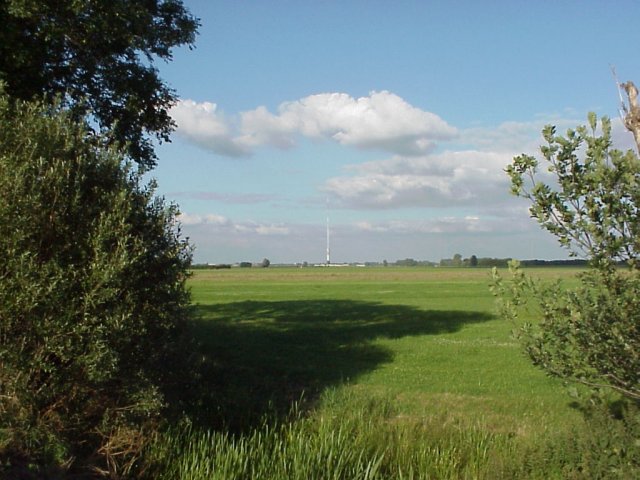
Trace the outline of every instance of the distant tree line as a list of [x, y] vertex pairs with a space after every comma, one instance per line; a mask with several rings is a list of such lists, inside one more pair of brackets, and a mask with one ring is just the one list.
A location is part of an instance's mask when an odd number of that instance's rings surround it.
[[[455, 254], [453, 258], [449, 259], [441, 259], [439, 265], [443, 267], [488, 267], [507, 268], [512, 258], [477, 257], [474, 255], [468, 258], [464, 258], [459, 254]], [[560, 266], [574, 267], [587, 266], [587, 260], [581, 259], [555, 260], [550, 260], [533, 259], [529, 260], [523, 260], [519, 262], [521, 266], [527, 267]]]
[[[501, 261], [501, 259], [494, 259], [490, 258], [478, 259], [476, 255], [472, 255], [471, 257], [467, 258], [463, 258], [461, 254], [457, 253], [450, 259], [441, 259], [438, 265], [445, 267], [467, 267], [490, 266], [496, 266], [495, 261]], [[485, 264], [481, 266], [481, 259]]]
[[535, 259], [533, 260], [526, 260], [519, 262], [523, 266], [529, 267], [536, 266], [587, 266], [589, 261], [582, 259], [558, 260], [541, 260]]
[[[210, 264], [193, 264], [190, 268], [195, 270], [210, 269], [228, 269], [232, 268], [232, 264], [228, 264], [224, 263], [220, 264]], [[260, 263], [254, 263], [246, 261], [239, 262], [235, 265], [241, 268], [247, 268], [258, 267], [265, 268], [270, 267], [271, 263], [266, 257]]]
[[[472, 255], [468, 258], [463, 258], [460, 254], [456, 254], [453, 258], [447, 259], [442, 259], [438, 262], [423, 260], [417, 260], [410, 258], [401, 259], [394, 262], [389, 262], [385, 260], [381, 262], [370, 261], [361, 263], [349, 263], [353, 266], [358, 265], [368, 267], [390, 266], [407, 267], [433, 267], [437, 266], [446, 267], [471, 267], [490, 268], [492, 267], [503, 268], [507, 267], [512, 258], [479, 257]], [[526, 267], [543, 267], [547, 266], [568, 267], [580, 267], [589, 265], [587, 260], [579, 259], [557, 260], [550, 260], [533, 259], [520, 261], [520, 265]], [[259, 267], [264, 268], [271, 266], [271, 262], [265, 258], [261, 262], [255, 263], [245, 261], [232, 264], [225, 263], [215, 264], [209, 264], [205, 263], [192, 265], [191, 269], [195, 270], [210, 269], [231, 269], [232, 267], [249, 268]], [[292, 264], [276, 264], [277, 267], [289, 266], [306, 267], [312, 265], [307, 262]]]
[[422, 261], [415, 260], [412, 258], [408, 258], [401, 260], [397, 260], [394, 265], [397, 266], [434, 266], [435, 264], [434, 262], [422, 260]]

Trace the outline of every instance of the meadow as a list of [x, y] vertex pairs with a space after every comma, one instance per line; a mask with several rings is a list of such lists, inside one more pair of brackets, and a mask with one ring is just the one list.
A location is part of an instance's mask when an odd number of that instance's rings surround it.
[[[196, 318], [194, 331], [207, 373], [197, 381], [204, 394], [189, 424], [177, 426], [159, 437], [148, 453], [155, 477], [193, 479], [286, 478], [587, 478], [578, 439], [588, 434], [583, 418], [562, 384], [531, 365], [511, 335], [513, 326], [495, 316], [494, 299], [489, 290], [490, 270], [467, 268], [271, 268], [196, 271], [190, 281]], [[533, 269], [534, 274], [543, 278], [572, 277], [575, 269]]]

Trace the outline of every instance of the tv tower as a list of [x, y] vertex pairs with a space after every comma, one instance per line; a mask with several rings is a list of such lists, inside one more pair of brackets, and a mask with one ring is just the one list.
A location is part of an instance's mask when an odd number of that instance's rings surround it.
[[330, 232], [329, 209], [329, 198], [327, 195], [326, 200], [326, 265], [329, 266], [330, 264]]
[[329, 220], [329, 216], [327, 212], [326, 233], [326, 265], [329, 266], [330, 264], [330, 233]]

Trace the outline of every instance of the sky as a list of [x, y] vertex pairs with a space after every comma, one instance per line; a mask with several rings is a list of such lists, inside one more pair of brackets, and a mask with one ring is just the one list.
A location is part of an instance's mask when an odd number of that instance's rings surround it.
[[158, 165], [152, 174], [159, 183], [158, 193], [180, 206], [182, 231], [195, 247], [194, 263], [261, 262], [265, 257], [273, 263], [325, 262], [329, 224], [331, 263], [409, 259], [437, 261], [454, 255], [528, 259], [569, 258], [566, 251], [529, 216], [527, 202], [512, 196], [504, 169], [519, 153], [538, 155], [543, 126], [555, 124], [560, 132], [585, 123], [589, 111], [614, 119], [614, 136], [620, 148], [632, 148], [632, 139], [619, 122], [620, 98], [610, 66], [614, 66], [620, 81], [640, 81], [639, 36], [640, 2], [636, 0], [442, 1], [304, 1], [231, 1], [185, 0], [184, 5], [202, 22], [194, 49], [176, 48], [172, 62], [157, 64], [161, 76], [181, 98], [170, 112], [177, 125], [171, 142], [157, 146]]

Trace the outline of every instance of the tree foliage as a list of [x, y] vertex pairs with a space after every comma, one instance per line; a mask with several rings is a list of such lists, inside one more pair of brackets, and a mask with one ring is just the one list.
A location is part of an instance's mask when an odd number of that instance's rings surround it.
[[129, 157], [145, 167], [153, 166], [156, 159], [149, 134], [162, 141], [167, 141], [174, 125], [167, 111], [176, 99], [175, 93], [159, 79], [154, 60], [171, 60], [173, 46], [193, 43], [198, 21], [188, 13], [180, 0], [0, 0], [0, 80], [5, 81], [8, 95], [26, 100], [46, 94], [50, 96], [63, 95], [68, 104], [90, 114], [104, 132], [108, 132], [122, 145], [126, 144]]
[[530, 214], [548, 231], [557, 237], [562, 245], [570, 249], [571, 254], [587, 257], [597, 262], [608, 262], [622, 260], [636, 264], [640, 255], [640, 222], [638, 216], [640, 205], [640, 159], [631, 151], [623, 152], [612, 147], [610, 121], [606, 117], [601, 120], [601, 132], [597, 132], [597, 119], [595, 114], [589, 114], [589, 127], [581, 126], [574, 130], [569, 130], [564, 137], [556, 134], [555, 126], [546, 126], [542, 133], [547, 144], [540, 148], [548, 171], [552, 175], [554, 184], [541, 181], [540, 163], [535, 157], [527, 155], [518, 156], [506, 170], [512, 181], [512, 193], [531, 200]]
[[[533, 307], [541, 321], [520, 324], [519, 334], [529, 355], [534, 363], [553, 375], [589, 386], [594, 390], [612, 389], [635, 402], [640, 401], [640, 219], [637, 214], [640, 207], [640, 161], [633, 151], [624, 152], [613, 148], [611, 138], [611, 122], [606, 118], [601, 119], [599, 127], [595, 114], [590, 114], [588, 125], [569, 130], [565, 136], [558, 135], [552, 126], [546, 126], [542, 133], [547, 143], [541, 147], [543, 162], [530, 155], [519, 155], [507, 169], [514, 194], [531, 201], [530, 214], [565, 247], [575, 256], [581, 256], [589, 260], [589, 269], [578, 277], [578, 287], [568, 288], [561, 284], [545, 285], [528, 277], [513, 263], [514, 282], [507, 284], [496, 274], [495, 288], [501, 300], [503, 315], [516, 321], [523, 306]], [[626, 262], [628, 269], [618, 269], [619, 262]]]
[[[526, 352], [535, 364], [554, 376], [585, 385], [595, 391], [612, 389], [630, 399], [640, 402], [640, 276], [633, 272], [622, 273], [613, 269], [590, 269], [580, 276], [578, 286], [574, 288], [568, 288], [560, 282], [545, 284], [524, 274], [515, 261], [511, 266], [513, 280], [508, 284], [494, 271], [495, 287], [500, 297], [501, 313], [518, 324], [517, 336], [521, 339]], [[519, 320], [523, 307], [528, 308], [528, 314], [537, 317], [535, 322]]]
[[137, 454], [146, 430], [153, 428], [166, 401], [165, 393], [173, 380], [169, 366], [175, 363], [187, 320], [189, 299], [185, 286], [191, 249], [181, 237], [176, 222], [177, 209], [154, 195], [153, 185], [144, 185], [136, 171], [123, 164], [123, 153], [99, 140], [60, 106], [10, 100], [0, 95], [0, 309], [0, 468], [27, 465], [62, 465], [69, 468], [88, 464], [114, 473]]

